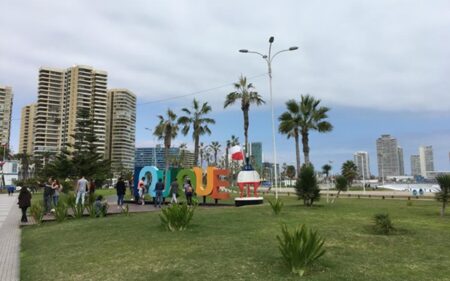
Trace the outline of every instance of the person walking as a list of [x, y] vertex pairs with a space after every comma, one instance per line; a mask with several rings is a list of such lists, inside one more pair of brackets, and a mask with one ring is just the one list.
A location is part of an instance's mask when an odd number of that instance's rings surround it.
[[32, 196], [30, 192], [26, 187], [23, 187], [20, 191], [18, 198], [18, 204], [20, 209], [21, 207], [22, 213], [21, 222], [28, 222], [26, 214], [27, 208], [31, 206], [31, 200]]
[[124, 181], [122, 177], [119, 177], [118, 181], [116, 184], [116, 190], [118, 198], [117, 203], [117, 207], [119, 208], [123, 208], [124, 195], [125, 195], [126, 190], [126, 186]]
[[145, 198], [145, 189], [146, 191], [145, 184], [145, 177], [142, 177], [138, 184], [138, 191], [139, 199], [142, 205], [145, 205], [144, 196]]
[[50, 213], [51, 209], [52, 199], [53, 193], [54, 195], [54, 190], [52, 189], [53, 179], [54, 178], [49, 178], [47, 183], [46, 184], [45, 182], [43, 195], [44, 199], [44, 204], [45, 212], [46, 214]]
[[163, 198], [164, 182], [163, 184], [161, 177], [156, 184], [155, 187], [156, 197], [154, 201], [155, 208], [157, 207], [161, 208], [162, 200], [163, 202]]
[[90, 179], [89, 184], [89, 194], [94, 194], [95, 192], [96, 187], [95, 182], [95, 180], [94, 179]]
[[81, 199], [81, 204], [84, 205], [85, 197], [88, 186], [88, 182], [83, 175], [78, 181], [77, 183], [76, 190], [77, 195], [76, 198], [76, 204], [78, 205], [80, 202]]
[[172, 198], [171, 199], [171, 203], [178, 203], [177, 200], [179, 185], [176, 179], [174, 179], [171, 184], [170, 189], [170, 193]]
[[193, 189], [190, 180], [187, 180], [185, 184], [184, 185], [184, 189], [187, 202], [188, 205], [192, 205], [192, 201]]
[[58, 180], [56, 179], [54, 179], [52, 185], [53, 193], [52, 198], [53, 206], [56, 207], [58, 203], [59, 199], [59, 195], [61, 190], [61, 186]]

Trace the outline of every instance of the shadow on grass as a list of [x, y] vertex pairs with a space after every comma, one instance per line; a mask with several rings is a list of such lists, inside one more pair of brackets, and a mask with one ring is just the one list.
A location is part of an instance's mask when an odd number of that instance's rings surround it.
[[362, 228], [362, 234], [374, 235], [383, 237], [384, 236], [395, 236], [410, 235], [414, 235], [416, 232], [409, 229], [395, 227], [389, 234], [385, 234], [378, 232], [377, 231], [374, 225], [364, 225]]

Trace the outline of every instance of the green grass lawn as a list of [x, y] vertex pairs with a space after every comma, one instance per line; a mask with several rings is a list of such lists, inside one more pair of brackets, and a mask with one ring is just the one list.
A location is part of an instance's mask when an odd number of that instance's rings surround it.
[[[291, 228], [301, 224], [306, 224], [319, 232], [326, 240], [325, 245], [326, 253], [302, 280], [450, 280], [450, 215], [444, 218], [439, 217], [439, 206], [437, 202], [427, 201], [414, 201], [412, 206], [407, 206], [406, 201], [355, 199], [338, 199], [334, 205], [322, 203], [312, 208], [305, 208], [294, 198], [282, 197], [286, 204], [280, 216], [274, 216], [268, 204], [250, 207], [240, 207], [198, 208], [194, 216], [192, 227], [184, 232], [170, 233], [161, 228], [158, 212], [133, 214], [129, 217], [119, 215], [93, 219], [70, 220], [62, 223], [46, 223], [41, 226], [23, 228], [21, 250], [21, 280], [298, 280], [282, 262], [276, 237], [280, 232], [280, 223], [285, 222]], [[370, 230], [373, 214], [388, 211], [398, 232], [389, 236], [375, 235]]]

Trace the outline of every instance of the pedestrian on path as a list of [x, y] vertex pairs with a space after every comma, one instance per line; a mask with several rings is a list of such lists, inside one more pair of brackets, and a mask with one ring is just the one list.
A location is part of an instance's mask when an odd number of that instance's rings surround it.
[[177, 203], [177, 199], [179, 186], [177, 181], [178, 180], [174, 179], [171, 184], [170, 189], [170, 193], [172, 198], [171, 199], [171, 203]]
[[187, 180], [185, 184], [184, 185], [184, 189], [187, 202], [188, 205], [192, 205], [192, 201], [193, 189], [190, 180]]
[[52, 184], [53, 193], [52, 198], [53, 204], [56, 209], [56, 205], [57, 206], [59, 199], [59, 194], [61, 190], [61, 186], [58, 180], [56, 179], [55, 179]]
[[53, 179], [54, 178], [50, 177], [47, 182], [44, 186], [44, 193], [43, 191], [44, 203], [45, 213], [47, 214], [51, 212], [52, 197], [54, 193], [54, 190], [52, 189]]
[[157, 207], [161, 208], [162, 200], [163, 202], [163, 198], [164, 182], [163, 184], [161, 177], [156, 184], [155, 187], [156, 197], [154, 201], [155, 208]]
[[27, 208], [31, 206], [31, 200], [32, 196], [30, 192], [26, 187], [23, 187], [20, 191], [18, 198], [18, 204], [20, 209], [21, 207], [22, 213], [21, 222], [28, 222], [26, 214], [27, 210]]
[[81, 199], [81, 204], [84, 205], [85, 197], [88, 185], [88, 181], [86, 180], [84, 176], [83, 176], [78, 180], [76, 190], [77, 195], [76, 198], [76, 204], [78, 205]]
[[144, 200], [146, 188], [145, 187], [145, 177], [142, 177], [138, 184], [138, 190], [140, 203], [143, 205], [145, 205], [145, 201]]
[[126, 190], [126, 186], [124, 181], [122, 177], [119, 177], [118, 181], [116, 184], [116, 191], [118, 198], [117, 202], [118, 208], [121, 208], [123, 206], [123, 202]]

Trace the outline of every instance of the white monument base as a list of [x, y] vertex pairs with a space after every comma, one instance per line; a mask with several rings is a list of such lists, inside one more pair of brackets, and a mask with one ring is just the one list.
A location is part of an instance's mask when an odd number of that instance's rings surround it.
[[235, 199], [235, 205], [236, 207], [250, 205], [256, 205], [263, 204], [264, 198], [262, 197], [238, 197], [236, 198]]

